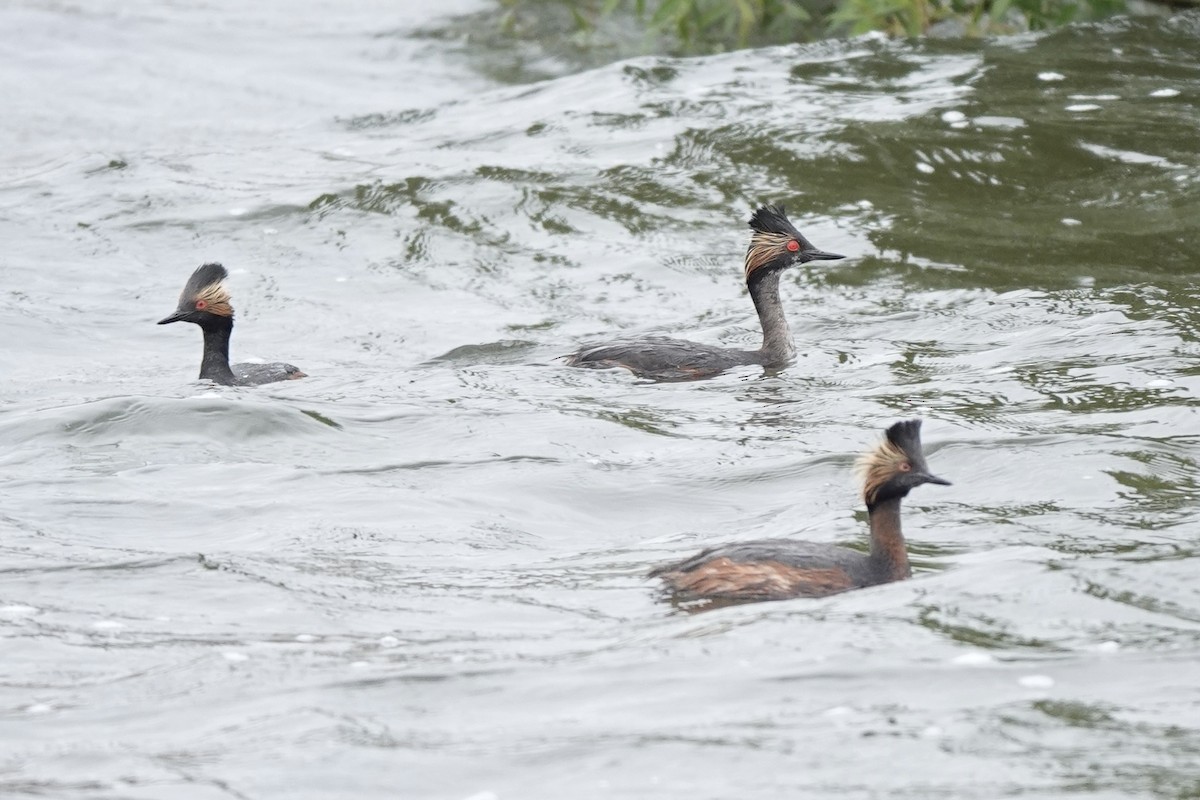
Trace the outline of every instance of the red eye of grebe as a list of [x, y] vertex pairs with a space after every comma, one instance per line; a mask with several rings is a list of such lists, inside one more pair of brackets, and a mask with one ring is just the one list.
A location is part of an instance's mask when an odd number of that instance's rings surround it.
[[902, 462], [898, 467], [899, 471], [904, 472], [911, 471], [912, 468], [910, 464], [906, 462]]
[[800, 248], [799, 244], [796, 240], [792, 240], [787, 243], [786, 247], [788, 251], [793, 252], [797, 252]]
[[195, 304], [196, 310], [204, 310], [207, 306], [207, 302], [204, 300], [197, 300]]

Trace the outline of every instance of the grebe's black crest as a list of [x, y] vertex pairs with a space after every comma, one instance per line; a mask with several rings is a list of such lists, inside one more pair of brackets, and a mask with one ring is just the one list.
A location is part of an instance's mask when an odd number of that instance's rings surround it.
[[766, 233], [784, 234], [795, 238], [804, 239], [788, 218], [784, 206], [768, 204], [761, 207], [754, 212], [749, 222], [749, 226], [757, 232]]
[[225, 280], [228, 276], [227, 270], [220, 263], [208, 263], [198, 267], [189, 279], [182, 292], [180, 297], [191, 297], [199, 295], [204, 289], [212, 284], [219, 283]]
[[921, 420], [915, 419], [895, 423], [886, 430], [885, 441], [860, 459], [858, 466], [863, 479], [863, 497], [869, 507], [885, 500], [904, 497], [912, 488], [927, 483], [950, 485], [950, 482], [931, 474], [926, 463], [920, 436]]
[[895, 423], [887, 429], [885, 434], [888, 441], [893, 445], [908, 454], [910, 458], [915, 458], [923, 461], [923, 451], [920, 436], [922, 420], [914, 419]]

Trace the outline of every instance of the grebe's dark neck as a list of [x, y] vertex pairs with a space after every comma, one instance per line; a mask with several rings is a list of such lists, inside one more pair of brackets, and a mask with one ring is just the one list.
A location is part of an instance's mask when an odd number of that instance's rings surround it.
[[893, 497], [868, 507], [871, 544], [869, 559], [872, 571], [881, 581], [893, 581], [909, 577], [911, 572], [905, 540], [901, 528], [901, 497]]
[[764, 366], [783, 366], [791, 362], [795, 355], [795, 351], [787, 321], [784, 315], [779, 293], [780, 269], [761, 269], [752, 274], [748, 282], [748, 289], [758, 314], [763, 332], [763, 344], [760, 351], [763, 356]]
[[236, 385], [236, 379], [230, 367], [229, 356], [229, 345], [233, 323], [231, 317], [216, 317], [201, 324], [203, 333], [204, 345], [200, 379], [207, 379], [223, 385]]

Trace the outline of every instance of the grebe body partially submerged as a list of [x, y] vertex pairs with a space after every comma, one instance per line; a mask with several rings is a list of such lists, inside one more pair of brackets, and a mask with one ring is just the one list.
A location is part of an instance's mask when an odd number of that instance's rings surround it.
[[716, 347], [679, 339], [653, 338], [613, 342], [585, 348], [568, 357], [567, 363], [573, 366], [600, 368], [623, 367], [639, 376], [664, 381], [697, 379], [711, 377], [736, 366], [759, 365], [769, 369], [778, 369], [790, 364], [796, 354], [780, 299], [779, 286], [780, 274], [789, 267], [817, 260], [837, 260], [845, 256], [818, 250], [790, 223], [782, 206], [766, 205], [754, 212], [749, 224], [753, 231], [745, 260], [745, 280], [763, 329], [763, 345], [755, 350]]
[[920, 441], [920, 420], [897, 422], [887, 429], [885, 441], [861, 458], [858, 464], [863, 476], [863, 496], [868, 509], [870, 523], [870, 549], [868, 554], [829, 544], [779, 539], [750, 541], [709, 548], [688, 559], [654, 569], [649, 576], [661, 578], [677, 601], [758, 601], [821, 596], [909, 578], [911, 571], [900, 519], [900, 503], [910, 490], [925, 483], [949, 485], [948, 481], [929, 473]]
[[202, 329], [204, 346], [200, 377], [224, 385], [248, 386], [307, 377], [297, 367], [286, 363], [242, 363], [231, 365], [229, 361], [229, 345], [233, 324], [233, 311], [230, 301], [230, 296], [223, 283], [228, 273], [221, 264], [211, 263], [200, 266], [193, 274], [183, 289], [176, 312], [160, 321], [159, 325], [182, 321], [196, 323]]

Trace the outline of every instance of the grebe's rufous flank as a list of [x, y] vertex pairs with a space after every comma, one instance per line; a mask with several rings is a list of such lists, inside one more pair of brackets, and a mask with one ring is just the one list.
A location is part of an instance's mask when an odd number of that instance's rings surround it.
[[886, 430], [886, 439], [857, 462], [863, 479], [863, 496], [869, 513], [870, 549], [868, 554], [829, 544], [779, 539], [740, 542], [707, 549], [688, 559], [654, 569], [649, 576], [661, 578], [677, 601], [758, 601], [823, 596], [908, 578], [911, 573], [905, 541], [901, 528], [900, 502], [911, 489], [926, 483], [949, 485], [948, 481], [931, 474], [925, 461], [920, 440], [920, 420], [897, 422]]
[[786, 268], [816, 260], [837, 260], [845, 257], [817, 249], [790, 223], [782, 206], [766, 205], [754, 212], [749, 222], [752, 232], [745, 259], [745, 280], [759, 317], [763, 333], [763, 345], [754, 350], [715, 347], [679, 339], [657, 338], [614, 342], [585, 348], [568, 357], [567, 363], [573, 366], [601, 368], [623, 367], [642, 377], [665, 381], [689, 380], [712, 377], [732, 367], [744, 365], [760, 365], [769, 369], [780, 369], [793, 361], [795, 350], [779, 296], [779, 277]]
[[233, 309], [230, 303], [230, 296], [223, 283], [227, 275], [226, 269], [217, 262], [201, 265], [193, 274], [183, 289], [176, 312], [160, 321], [159, 325], [182, 321], [196, 323], [202, 329], [204, 346], [200, 377], [225, 385], [249, 386], [307, 377], [296, 366], [284, 363], [242, 363], [229, 365], [229, 345], [233, 324]]

